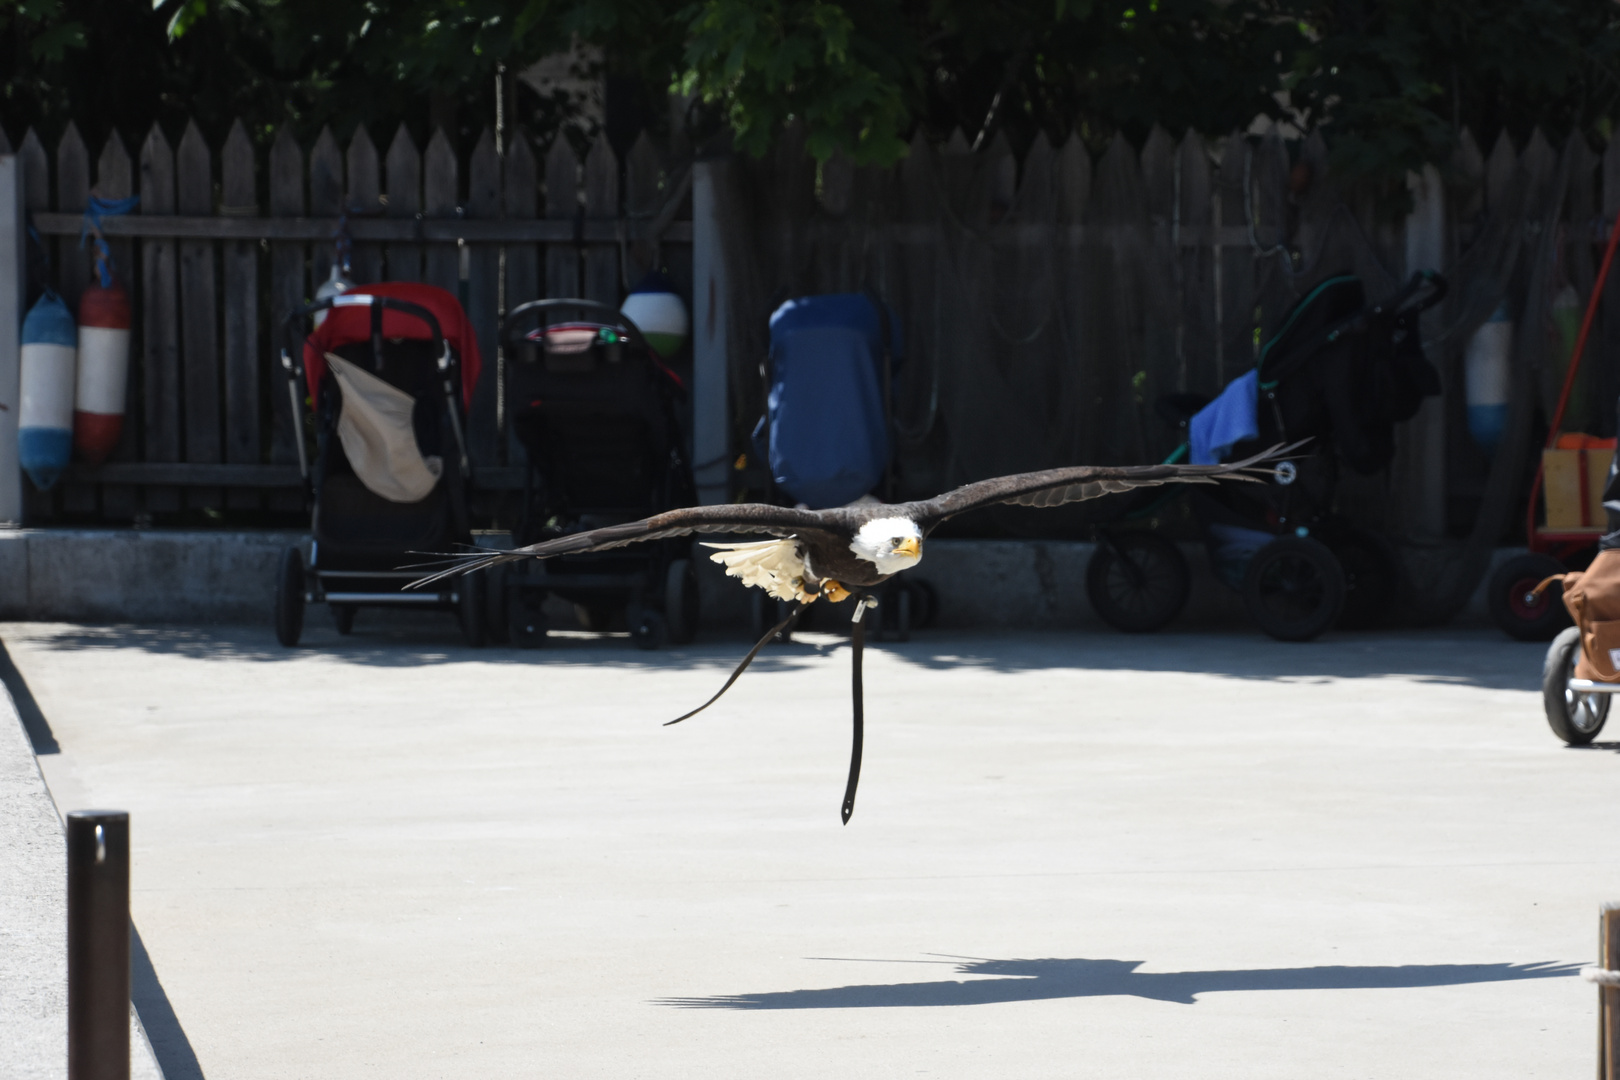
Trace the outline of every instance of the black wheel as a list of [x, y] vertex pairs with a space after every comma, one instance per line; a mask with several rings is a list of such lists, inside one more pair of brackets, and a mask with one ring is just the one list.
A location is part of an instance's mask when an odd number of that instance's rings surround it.
[[678, 559], [671, 562], [666, 573], [664, 604], [664, 610], [668, 639], [671, 644], [682, 645], [692, 642], [697, 635], [700, 616], [699, 594], [697, 574], [690, 559]]
[[297, 547], [289, 547], [284, 552], [278, 567], [275, 596], [275, 626], [277, 639], [284, 647], [298, 646], [303, 626], [305, 604], [305, 573], [301, 553]]
[[510, 590], [507, 597], [507, 617], [508, 639], [512, 645], [527, 649], [538, 648], [544, 645], [546, 638], [546, 623], [542, 609], [543, 598], [526, 594], [521, 590]]
[[[750, 592], [751, 637], [757, 641], [773, 626], [786, 618], [792, 607], [788, 603], [774, 599], [762, 590], [755, 589]], [[792, 641], [792, 627], [774, 636], [773, 643], [784, 644]]]
[[1342, 609], [1345, 593], [1344, 573], [1334, 555], [1324, 544], [1308, 538], [1283, 537], [1266, 544], [1251, 559], [1243, 580], [1242, 593], [1244, 605], [1253, 620], [1267, 634], [1282, 641], [1306, 641], [1314, 639], [1334, 624]]
[[481, 648], [486, 642], [485, 611], [485, 597], [488, 583], [483, 571], [463, 575], [457, 580], [458, 602], [457, 612], [465, 644], [474, 648]]
[[1185, 557], [1174, 543], [1148, 532], [1119, 532], [1102, 537], [1087, 567], [1086, 586], [1088, 599], [1099, 616], [1113, 628], [1126, 632], [1136, 633], [1156, 631], [1174, 619], [1186, 604], [1190, 587], [1190, 574]]
[[1532, 600], [1529, 594], [1544, 578], [1565, 572], [1566, 567], [1548, 555], [1529, 553], [1507, 559], [1491, 577], [1487, 595], [1487, 603], [1493, 621], [1510, 636], [1522, 641], [1549, 641], [1572, 623], [1562, 600], [1562, 583], [1555, 583]]
[[1568, 688], [1580, 656], [1581, 645], [1579, 628], [1571, 625], [1555, 636], [1547, 652], [1544, 664], [1543, 685], [1544, 704], [1548, 723], [1555, 735], [1571, 746], [1588, 745], [1599, 734], [1606, 722], [1612, 695], [1605, 693], [1581, 693]]
[[1341, 628], [1359, 630], [1376, 628], [1385, 622], [1394, 599], [1399, 589], [1400, 577], [1395, 554], [1375, 538], [1359, 535], [1350, 535], [1329, 546], [1339, 563], [1345, 579], [1345, 599], [1338, 623]]
[[351, 633], [357, 612], [357, 606], [350, 604], [332, 604], [330, 606], [337, 632], [341, 635], [347, 636]]
[[636, 648], [646, 651], [656, 650], [665, 637], [666, 629], [665, 620], [659, 612], [633, 603], [627, 611], [626, 618], [632, 642]]

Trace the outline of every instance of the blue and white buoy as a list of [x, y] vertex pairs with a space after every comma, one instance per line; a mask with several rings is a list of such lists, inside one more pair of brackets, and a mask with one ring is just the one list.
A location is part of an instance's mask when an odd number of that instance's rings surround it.
[[40, 491], [51, 489], [71, 459], [75, 399], [77, 331], [71, 312], [58, 295], [48, 290], [28, 312], [22, 327], [18, 450], [20, 465]]
[[676, 292], [673, 283], [662, 273], [655, 271], [646, 276], [626, 298], [620, 310], [639, 329], [649, 345], [663, 361], [672, 359], [684, 344], [690, 330], [690, 319], [684, 303]]

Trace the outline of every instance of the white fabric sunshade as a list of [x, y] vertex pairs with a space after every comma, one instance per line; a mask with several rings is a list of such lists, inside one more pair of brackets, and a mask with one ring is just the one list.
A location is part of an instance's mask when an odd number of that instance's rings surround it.
[[444, 471], [440, 456], [422, 456], [416, 441], [412, 419], [415, 401], [410, 395], [352, 363], [329, 352], [324, 356], [342, 392], [343, 404], [337, 428], [340, 440], [354, 472], [368, 490], [383, 498], [396, 503], [415, 503], [428, 495]]

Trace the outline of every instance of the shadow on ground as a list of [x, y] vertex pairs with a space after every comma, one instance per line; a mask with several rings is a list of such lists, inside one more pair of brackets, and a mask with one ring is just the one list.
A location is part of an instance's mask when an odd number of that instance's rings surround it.
[[1153, 973], [1137, 971], [1143, 961], [1074, 958], [1006, 959], [953, 958], [945, 960], [908, 962], [952, 964], [957, 975], [990, 977], [905, 983], [848, 985], [833, 988], [661, 999], [654, 1003], [681, 1008], [761, 1010], [960, 1006], [1102, 996], [1129, 996], [1194, 1005], [1199, 994], [1242, 991], [1418, 988], [1574, 976], [1580, 965], [1545, 962], [1526, 964], [1447, 964], [1379, 966], [1332, 966]]
[[[1210, 632], [1127, 635], [1098, 631], [1001, 632], [962, 630], [924, 630], [907, 642], [868, 642], [907, 664], [939, 670], [969, 667], [992, 671], [1068, 670], [1208, 673], [1244, 680], [1373, 678], [1389, 676], [1494, 689], [1538, 691], [1544, 646], [1511, 641], [1490, 628], [1338, 633], [1304, 644], [1276, 642], [1253, 632]], [[498, 645], [474, 650], [463, 645], [450, 615], [364, 612], [352, 636], [341, 636], [314, 613], [302, 647], [292, 650], [279, 646], [268, 628], [234, 626], [55, 626], [25, 633], [34, 642], [50, 649], [134, 649], [213, 660], [281, 662], [319, 655], [336, 662], [387, 668], [471, 662], [535, 666], [580, 665], [634, 669], [732, 668], [750, 644], [742, 633], [707, 633], [695, 645], [651, 651], [635, 650], [625, 635], [551, 634], [544, 649], [525, 650]], [[753, 666], [754, 673], [822, 665], [847, 649], [847, 639], [835, 633], [817, 632], [799, 636], [790, 644], [767, 647]]]

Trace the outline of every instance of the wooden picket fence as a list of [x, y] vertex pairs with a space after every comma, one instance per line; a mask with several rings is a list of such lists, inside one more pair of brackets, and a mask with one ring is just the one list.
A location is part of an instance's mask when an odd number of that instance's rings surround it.
[[[1260, 342], [1277, 330], [1292, 303], [1327, 276], [1354, 272], [1376, 302], [1418, 269], [1451, 270], [1493, 217], [1522, 213], [1522, 193], [1568, 175], [1557, 221], [1525, 220], [1519, 267], [1528, 266], [1543, 224], [1559, 228], [1559, 269], [1585, 301], [1594, 279], [1594, 245], [1620, 206], [1620, 139], [1599, 159], [1580, 136], [1556, 150], [1537, 129], [1520, 148], [1504, 132], [1486, 152], [1465, 132], [1446, 171], [1426, 170], [1405, 219], [1381, 211], [1371, 194], [1336, 184], [1321, 134], [1290, 145], [1279, 131], [1212, 138], [1191, 130], [1178, 138], [1156, 126], [1140, 148], [1118, 136], [1096, 157], [1075, 136], [1056, 146], [1040, 135], [1020, 156], [999, 136], [975, 153], [960, 130], [941, 145], [917, 136], [894, 168], [860, 168], [835, 158], [818, 172], [791, 136], [763, 160], [734, 162], [733, 188], [743, 221], [728, 229], [733, 270], [734, 414], [739, 430], [761, 409], [757, 364], [769, 309], [784, 297], [867, 287], [884, 294], [901, 318], [909, 355], [898, 400], [901, 428], [923, 433], [903, 450], [900, 494], [916, 498], [980, 477], [1065, 464], [1159, 461], [1181, 437], [1152, 410], [1159, 395], [1187, 391], [1212, 394], [1254, 364]], [[1430, 353], [1445, 379], [1446, 395], [1400, 431], [1397, 459], [1386, 478], [1346, 479], [1342, 498], [1369, 527], [1434, 536], [1467, 523], [1480, 497], [1490, 459], [1466, 435], [1461, 341], [1446, 339]], [[1446, 307], [1426, 318], [1426, 337], [1454, 324], [1474, 282], [1463, 281]], [[1066, 513], [1007, 511], [1008, 530], [1045, 530]], [[1599, 342], [1620, 351], [1620, 289], [1613, 289]], [[1611, 362], [1588, 398], [1612, 404], [1620, 384]], [[1531, 274], [1520, 271], [1504, 299], [1519, 318]], [[1544, 393], [1555, 401], [1559, 371], [1544, 364]]]
[[[1377, 298], [1419, 267], [1449, 270], [1521, 191], [1565, 178], [1555, 220], [1524, 220], [1520, 247], [1531, 255], [1544, 228], [1558, 229], [1558, 274], [1585, 299], [1594, 278], [1594, 244], [1620, 208], [1620, 139], [1599, 156], [1578, 136], [1555, 149], [1538, 130], [1520, 148], [1504, 133], [1485, 152], [1465, 133], [1445, 174], [1430, 169], [1404, 222], [1379, 215], [1368, 196], [1336, 185], [1320, 134], [1290, 146], [1279, 131], [1217, 138], [1154, 129], [1140, 149], [1117, 137], [1095, 158], [1077, 137], [1055, 146], [1041, 136], [1020, 156], [1000, 136], [975, 153], [960, 131], [938, 146], [919, 136], [894, 168], [857, 168], [837, 157], [817, 169], [792, 130], [767, 157], [686, 164], [642, 134], [621, 161], [603, 138], [580, 160], [565, 138], [540, 153], [521, 135], [500, 149], [488, 131], [464, 157], [438, 132], [421, 151], [403, 125], [382, 155], [362, 127], [343, 146], [326, 130], [307, 148], [282, 130], [263, 160], [239, 123], [215, 151], [193, 123], [174, 146], [154, 127], [133, 158], [115, 133], [95, 157], [71, 125], [50, 155], [32, 131], [17, 146], [27, 210], [53, 247], [56, 285], [73, 303], [91, 271], [78, 239], [88, 195], [142, 197], [137, 213], [102, 225], [137, 311], [128, 426], [113, 462], [75, 469], [56, 497], [29, 504], [32, 519], [120, 519], [187, 508], [297, 508], [294, 433], [279, 380], [280, 321], [326, 278], [341, 215], [347, 214], [355, 280], [423, 280], [459, 292], [491, 362], [501, 310], [534, 297], [579, 295], [614, 303], [648, 267], [664, 266], [691, 303], [696, 247], [708, 268], [694, 313], [694, 456], [716, 498], [760, 487], [758, 463], [731, 468], [762, 405], [759, 372], [770, 308], [790, 296], [873, 287], [897, 310], [909, 357], [899, 390], [902, 496], [923, 496], [978, 476], [1080, 462], [1139, 462], [1161, 458], [1177, 437], [1151, 411], [1161, 393], [1214, 392], [1253, 363], [1257, 347], [1301, 294], [1330, 273], [1358, 273]], [[1471, 519], [1490, 461], [1466, 436], [1460, 340], [1436, 350], [1447, 394], [1402, 430], [1388, 477], [1346, 481], [1341, 502], [1369, 527], [1434, 536]], [[495, 379], [476, 392], [468, 436], [482, 489], [513, 488], [518, 474], [501, 434]], [[1595, 354], [1620, 356], [1620, 278], [1606, 295]], [[1611, 403], [1620, 392], [1620, 365], [1593, 363], [1585, 400]], [[1530, 310], [1525, 261], [1505, 298], [1515, 312]], [[1060, 512], [1042, 512], [1009, 527], [1072, 530]], [[1544, 397], [1556, 397], [1558, 366], [1532, 357]], [[694, 174], [707, 192], [703, 220], [692, 221]], [[1429, 328], [1456, 323], [1455, 301]]]
[[[353, 241], [351, 276], [358, 283], [397, 280], [428, 282], [462, 296], [488, 372], [475, 394], [467, 438], [481, 488], [512, 488], [520, 483], [500, 437], [497, 331], [503, 308], [544, 296], [579, 296], [615, 304], [645, 271], [662, 265], [680, 285], [690, 280], [689, 176], [677, 175], [644, 133], [621, 162], [604, 136], [580, 160], [567, 139], [558, 138], [542, 158], [520, 132], [499, 153], [491, 130], [462, 158], [440, 130], [421, 152], [403, 124], [382, 156], [363, 126], [342, 147], [328, 128], [306, 150], [283, 128], [263, 163], [240, 121], [216, 152], [193, 122], [174, 147], [156, 125], [133, 157], [115, 131], [94, 160], [75, 126], [69, 125], [51, 155], [31, 129], [16, 148], [29, 220], [51, 247], [55, 286], [74, 307], [93, 269], [79, 238], [91, 192], [106, 200], [140, 195], [136, 213], [101, 220], [120, 280], [136, 306], [127, 414], [122, 443], [102, 467], [76, 466], [52, 498], [31, 492], [27, 517], [37, 521], [89, 516], [117, 520], [190, 508], [297, 510], [301, 505], [294, 430], [279, 364], [284, 315], [306, 302], [329, 273], [341, 220]], [[0, 131], [0, 153], [12, 152]]]

